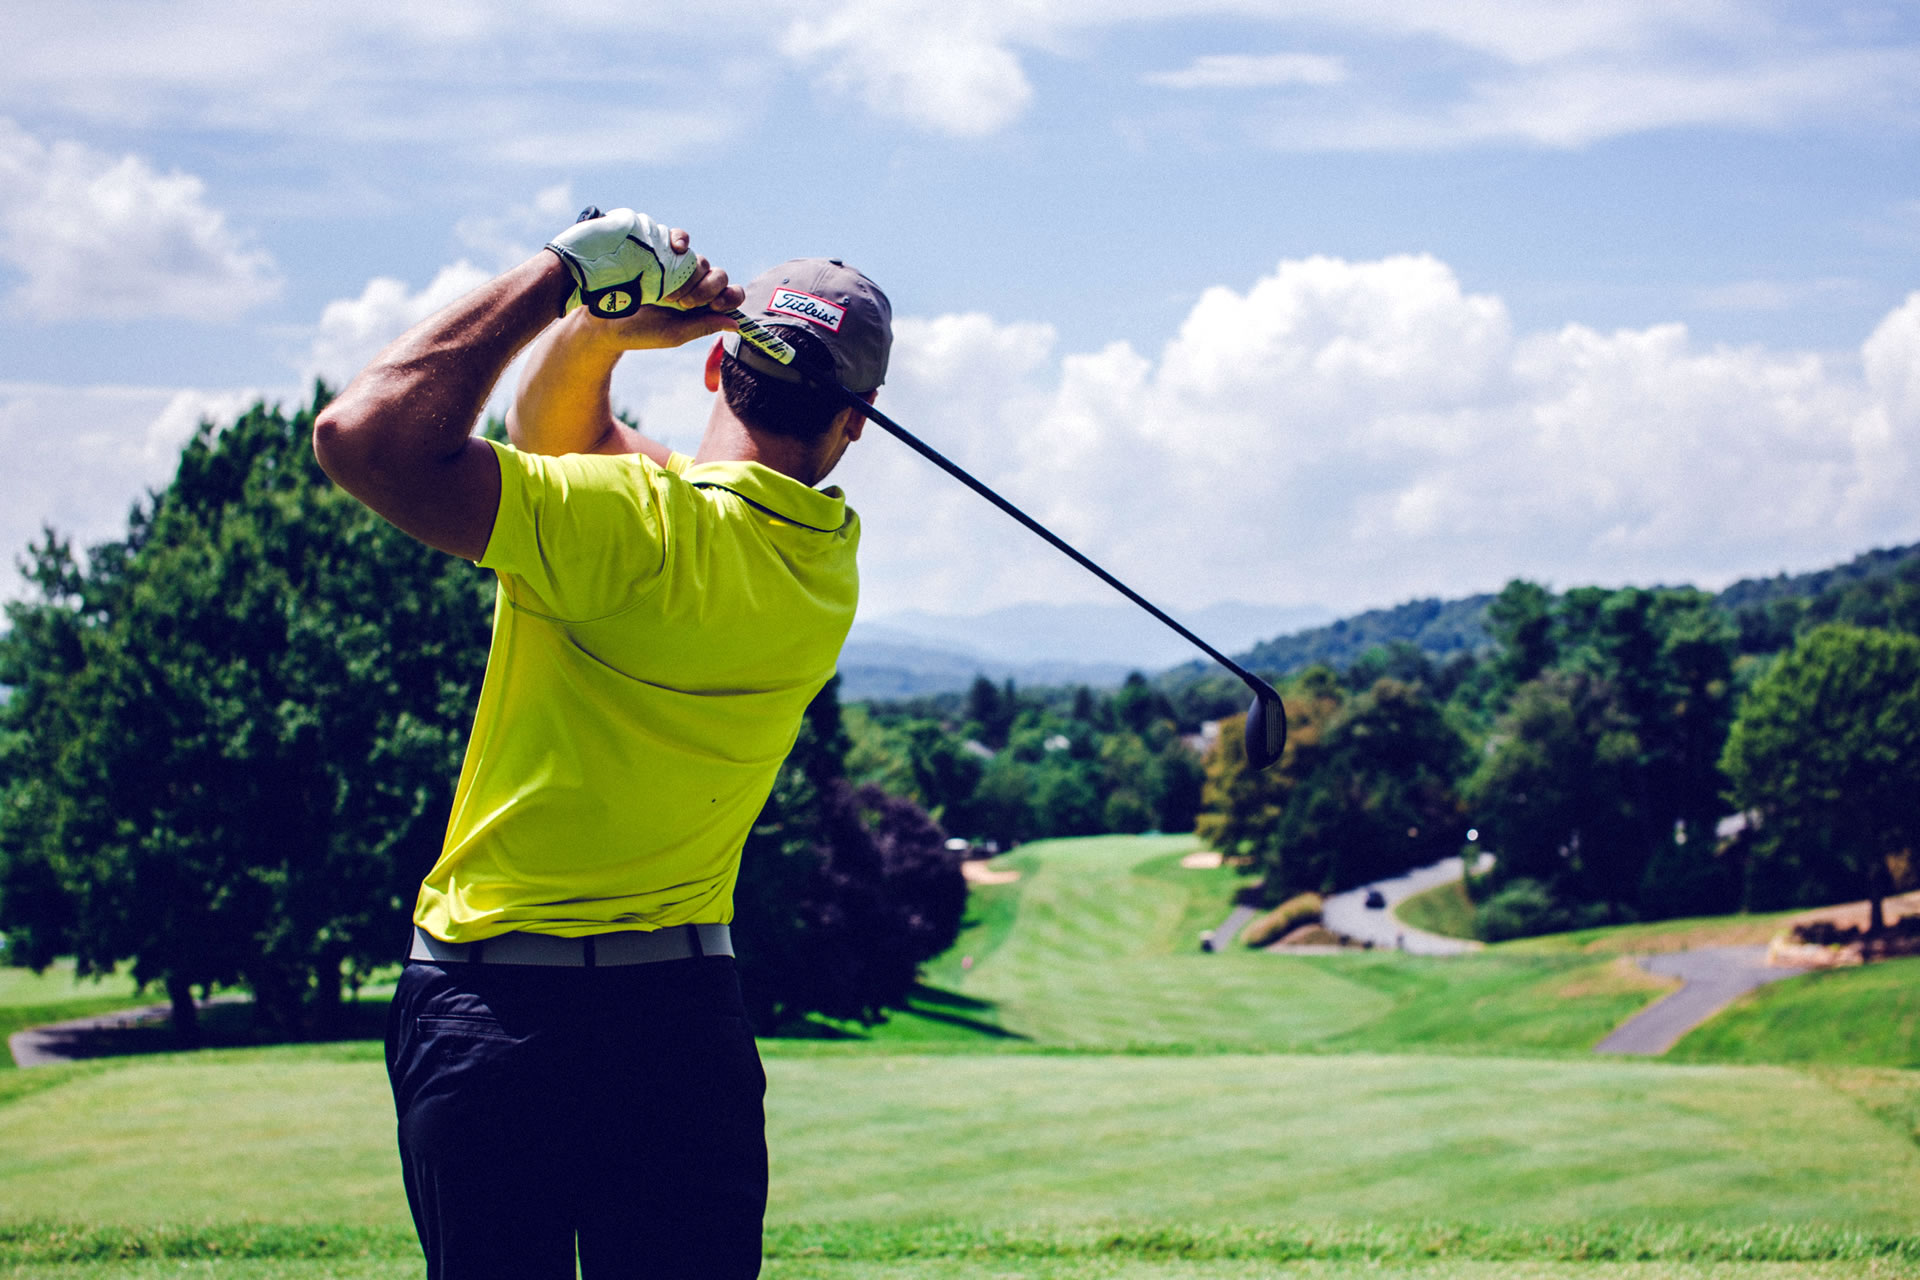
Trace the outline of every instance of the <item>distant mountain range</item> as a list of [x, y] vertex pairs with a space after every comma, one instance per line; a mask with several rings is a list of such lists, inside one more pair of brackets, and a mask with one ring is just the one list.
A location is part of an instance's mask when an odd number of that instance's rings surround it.
[[[1195, 654], [1185, 642], [1136, 607], [1117, 605], [1021, 604], [970, 617], [910, 611], [856, 623], [841, 659], [841, 696], [849, 700], [902, 698], [963, 690], [979, 675], [1023, 685], [1116, 685], [1133, 669], [1149, 673], [1188, 664]], [[1372, 648], [1404, 640], [1437, 659], [1490, 646], [1484, 612], [1493, 595], [1482, 594], [1451, 600], [1423, 599], [1330, 621], [1327, 609], [1227, 603], [1174, 616], [1248, 667], [1282, 676], [1317, 662], [1344, 668]], [[1920, 544], [1866, 552], [1844, 564], [1809, 573], [1740, 580], [1715, 596], [1730, 612], [1762, 607], [1785, 599], [1808, 599], [1894, 572], [1920, 556]]]
[[[912, 610], [856, 621], [840, 661], [842, 698], [900, 698], [965, 689], [979, 674], [1024, 685], [1086, 684], [1100, 688], [1119, 684], [1130, 671], [1156, 672], [1194, 655], [1192, 646], [1136, 606], [1124, 603], [1049, 605], [1030, 602], [975, 615], [951, 615]], [[1328, 620], [1332, 611], [1314, 607], [1253, 605], [1227, 602], [1173, 616], [1222, 650], [1232, 654], [1267, 636]]]

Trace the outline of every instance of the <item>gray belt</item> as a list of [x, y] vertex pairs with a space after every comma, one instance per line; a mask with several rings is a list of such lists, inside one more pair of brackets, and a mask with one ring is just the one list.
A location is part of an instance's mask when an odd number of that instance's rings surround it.
[[652, 931], [617, 931], [572, 938], [526, 932], [511, 932], [468, 944], [444, 942], [415, 925], [409, 959], [440, 962], [565, 967], [598, 967], [636, 965], [719, 955], [734, 956], [728, 924], [689, 924]]

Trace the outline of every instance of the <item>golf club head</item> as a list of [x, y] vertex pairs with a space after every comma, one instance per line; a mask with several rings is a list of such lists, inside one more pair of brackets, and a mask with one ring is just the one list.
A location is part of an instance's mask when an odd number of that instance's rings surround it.
[[1283, 751], [1287, 735], [1286, 713], [1280, 696], [1270, 687], [1263, 684], [1257, 687], [1245, 721], [1245, 751], [1249, 766], [1257, 771], [1265, 770], [1277, 762]]

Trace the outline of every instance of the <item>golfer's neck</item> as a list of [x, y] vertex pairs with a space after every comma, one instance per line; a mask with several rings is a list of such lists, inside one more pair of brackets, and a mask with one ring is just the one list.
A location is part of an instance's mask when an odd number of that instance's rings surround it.
[[698, 463], [729, 461], [751, 461], [787, 475], [810, 487], [824, 477], [830, 463], [820, 442], [755, 432], [742, 423], [721, 400], [716, 403], [694, 461]]

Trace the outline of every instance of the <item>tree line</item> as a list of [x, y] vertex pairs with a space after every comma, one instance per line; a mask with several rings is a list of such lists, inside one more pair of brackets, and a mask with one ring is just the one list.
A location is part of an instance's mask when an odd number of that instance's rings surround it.
[[1893, 572], [1845, 582], [1811, 597], [1781, 597], [1735, 611], [1694, 589], [1576, 588], [1558, 596], [1536, 583], [1513, 581], [1486, 606], [1490, 649], [1440, 664], [1408, 645], [1376, 651], [1341, 674], [1320, 666], [1298, 674], [1284, 688], [1295, 737], [1277, 770], [1253, 776], [1227, 751], [1210, 755], [1200, 833], [1260, 871], [1269, 902], [1306, 890], [1341, 890], [1457, 852], [1493, 854], [1491, 870], [1468, 879], [1480, 935], [1491, 940], [1627, 921], [1870, 899], [1876, 929], [1884, 896], [1914, 883], [1912, 854], [1920, 835], [1920, 556], [1909, 555]]
[[[867, 705], [850, 713], [849, 772], [915, 798], [954, 832], [992, 843], [1102, 831], [1191, 830], [1256, 873], [1266, 901], [1350, 888], [1463, 851], [1495, 855], [1490, 871], [1470, 879], [1481, 935], [1494, 939], [1624, 921], [1872, 898], [1909, 884], [1920, 793], [1920, 684], [1909, 669], [1920, 621], [1920, 551], [1872, 554], [1841, 570], [1732, 588], [1720, 597], [1692, 589], [1578, 588], [1559, 594], [1526, 580], [1451, 608], [1429, 600], [1374, 614], [1366, 626], [1315, 629], [1315, 646], [1410, 626], [1439, 646], [1436, 653], [1401, 639], [1296, 671], [1282, 685], [1292, 732], [1279, 766], [1251, 775], [1238, 752], [1240, 688], [1231, 678], [1184, 667], [1153, 682], [1136, 673], [1119, 690], [1024, 689], [979, 678], [967, 694]], [[1256, 647], [1276, 660], [1296, 652], [1304, 641]]]

